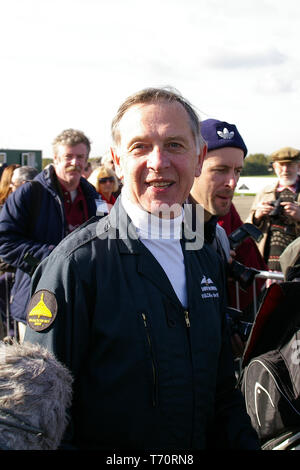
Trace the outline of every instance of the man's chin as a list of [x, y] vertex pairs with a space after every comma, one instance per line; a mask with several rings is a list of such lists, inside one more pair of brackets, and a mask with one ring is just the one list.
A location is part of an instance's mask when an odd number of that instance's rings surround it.
[[66, 178], [67, 180], [71, 182], [72, 181], [80, 180], [81, 175], [82, 174], [76, 171], [72, 172], [67, 173]]
[[214, 213], [216, 215], [219, 217], [223, 217], [227, 215], [230, 210], [231, 202], [230, 200], [230, 203], [225, 204], [220, 207], [216, 207]]
[[181, 215], [182, 213], [182, 205], [177, 203], [173, 203], [159, 202], [153, 202], [153, 201], [149, 204], [143, 205], [142, 208], [149, 213], [157, 217], [165, 219], [170, 219], [175, 218]]
[[291, 186], [295, 184], [297, 179], [298, 178], [282, 178], [281, 181], [280, 180], [282, 186]]
[[75, 174], [70, 174], [66, 175], [65, 181], [62, 183], [68, 186], [71, 186], [76, 188], [79, 184], [81, 176], [78, 172]]

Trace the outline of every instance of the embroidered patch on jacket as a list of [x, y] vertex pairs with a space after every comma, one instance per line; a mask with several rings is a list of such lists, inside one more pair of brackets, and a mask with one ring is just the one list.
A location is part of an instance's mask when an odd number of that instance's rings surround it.
[[50, 326], [53, 322], [56, 316], [58, 307], [55, 295], [49, 291], [45, 290], [40, 290], [35, 293], [30, 300], [27, 312], [27, 323], [32, 329], [36, 331], [40, 331], [44, 330]]
[[203, 299], [210, 298], [218, 298], [219, 296], [218, 290], [211, 279], [212, 278], [206, 277], [204, 274], [201, 281], [201, 292], [202, 290], [201, 296]]

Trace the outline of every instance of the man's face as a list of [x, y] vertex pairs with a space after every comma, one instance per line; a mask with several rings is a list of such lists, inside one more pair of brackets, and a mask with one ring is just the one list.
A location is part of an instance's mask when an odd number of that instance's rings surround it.
[[244, 154], [241, 149], [230, 147], [223, 147], [225, 148], [216, 149], [208, 152], [202, 167], [201, 175], [195, 179], [191, 194], [197, 203], [201, 204], [207, 212], [213, 215], [222, 216], [226, 215], [229, 211], [235, 188], [237, 184], [244, 161]]
[[87, 147], [83, 142], [74, 146], [63, 145], [59, 145], [55, 156], [54, 157], [54, 162], [56, 174], [61, 183], [69, 190], [72, 190], [77, 188], [79, 184], [80, 178], [86, 165], [87, 160], [88, 156], [88, 151]]
[[291, 185], [292, 185], [296, 182], [299, 169], [299, 162], [274, 162], [273, 165], [274, 170], [279, 180], [279, 183], [284, 186]]
[[[186, 199], [193, 183], [194, 177], [200, 174], [203, 157], [203, 153], [197, 153], [194, 138], [190, 126], [188, 114], [180, 103], [170, 103], [163, 100], [157, 103], [134, 105], [127, 111], [119, 123], [120, 136], [120, 143], [116, 149], [112, 149], [117, 174], [123, 181], [123, 188], [130, 200], [136, 204], [140, 204], [145, 211], [158, 214], [160, 206], [164, 204], [170, 207], [175, 204], [179, 205], [176, 212], [170, 217], [179, 215], [181, 206]], [[170, 214], [162, 216], [168, 217]]]

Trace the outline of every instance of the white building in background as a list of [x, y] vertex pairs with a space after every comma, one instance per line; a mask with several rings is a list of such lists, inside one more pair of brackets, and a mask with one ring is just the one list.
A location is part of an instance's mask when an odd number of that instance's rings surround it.
[[262, 177], [252, 176], [247, 176], [243, 177], [240, 177], [238, 183], [236, 187], [235, 193], [245, 194], [255, 194], [268, 185], [272, 184], [272, 183], [277, 181], [277, 180], [276, 176], [272, 177], [266, 177], [260, 176]]

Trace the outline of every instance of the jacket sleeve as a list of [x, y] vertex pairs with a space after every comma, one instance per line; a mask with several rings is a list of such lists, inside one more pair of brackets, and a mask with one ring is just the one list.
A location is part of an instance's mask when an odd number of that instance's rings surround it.
[[[65, 257], [58, 253], [54, 252], [39, 265], [32, 278], [32, 294], [37, 292], [38, 298], [44, 289], [53, 301], [52, 305], [56, 303], [57, 307], [56, 315], [49, 303], [53, 319], [52, 323], [43, 331], [36, 331], [29, 326], [27, 326], [24, 340], [42, 345], [54, 354], [69, 370], [77, 383], [80, 372], [84, 367], [90, 341], [90, 313], [92, 309], [93, 293], [89, 291], [91, 283], [82, 279], [76, 264], [70, 257]], [[75, 449], [72, 416], [72, 411], [68, 409], [69, 419], [69, 424], [60, 447], [62, 449]]]
[[82, 279], [75, 263], [70, 257], [66, 257], [55, 251], [38, 266], [32, 278], [31, 291], [32, 296], [35, 292], [45, 290], [50, 293], [57, 305], [57, 312], [48, 328], [40, 332], [34, 331], [31, 327], [27, 326], [25, 339], [42, 344], [51, 351], [76, 375], [79, 370], [79, 364], [87, 346], [89, 337], [90, 313], [93, 309], [91, 304], [93, 297], [89, 284]]
[[26, 272], [30, 272], [30, 267], [23, 258], [28, 253], [39, 260], [45, 259], [55, 246], [34, 239], [32, 233], [32, 220], [30, 208], [32, 203], [31, 192], [31, 187], [30, 183], [26, 183], [19, 188], [8, 197], [1, 211], [0, 218], [0, 257], [6, 262], [15, 268], [19, 268]]

